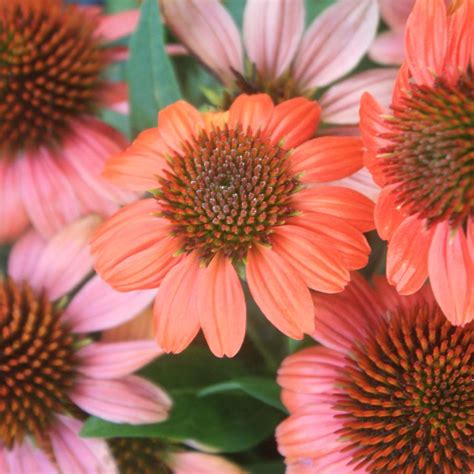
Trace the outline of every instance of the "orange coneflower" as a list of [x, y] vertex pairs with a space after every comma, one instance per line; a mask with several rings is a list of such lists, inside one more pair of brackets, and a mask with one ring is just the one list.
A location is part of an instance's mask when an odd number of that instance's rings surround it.
[[473, 71], [474, 0], [453, 1], [448, 11], [443, 0], [418, 0], [408, 21], [405, 40], [406, 62], [401, 68], [394, 92], [391, 114], [385, 111], [368, 94], [363, 97], [361, 107], [361, 128], [366, 149], [365, 161], [375, 180], [383, 188], [375, 209], [376, 226], [381, 237], [389, 241], [387, 260], [387, 275], [390, 283], [395, 285], [400, 293], [409, 294], [417, 291], [429, 276], [436, 299], [452, 324], [464, 324], [474, 318], [474, 232], [473, 228], [474, 196], [474, 79]]
[[361, 141], [353, 137], [325, 137], [309, 140], [318, 125], [319, 104], [303, 98], [295, 98], [275, 106], [266, 94], [238, 97], [227, 112], [202, 114], [189, 104], [180, 101], [160, 112], [158, 127], [143, 132], [128, 149], [107, 163], [105, 173], [112, 181], [134, 190], [151, 190], [155, 197], [127, 206], [117, 213], [97, 231], [92, 243], [96, 269], [103, 278], [119, 291], [160, 287], [154, 306], [156, 337], [161, 347], [168, 351], [179, 352], [189, 344], [201, 327], [212, 351], [219, 356], [232, 356], [239, 350], [245, 334], [246, 314], [245, 300], [238, 274], [246, 276], [251, 293], [267, 318], [284, 333], [297, 339], [313, 329], [313, 306], [308, 287], [325, 292], [340, 292], [349, 280], [349, 270], [366, 265], [369, 248], [362, 233], [372, 228], [372, 201], [355, 191], [337, 186], [307, 186], [343, 178], [361, 168]]

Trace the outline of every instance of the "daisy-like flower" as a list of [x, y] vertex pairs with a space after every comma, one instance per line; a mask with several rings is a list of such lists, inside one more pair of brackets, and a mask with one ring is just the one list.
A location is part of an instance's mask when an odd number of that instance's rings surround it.
[[[378, 8], [376, 0], [339, 0], [316, 18], [305, 33], [304, 28], [305, 7], [303, 0], [247, 0], [243, 21], [243, 42], [246, 53], [245, 61], [240, 32], [232, 18], [219, 0], [160, 0], [165, 20], [181, 42], [232, 91], [238, 90], [245, 93], [266, 92], [277, 102], [299, 96], [312, 96], [316, 89], [327, 87], [347, 74], [356, 66], [368, 50], [375, 36], [378, 22]], [[358, 124], [359, 99], [363, 92], [369, 90], [383, 103], [389, 104], [392, 86], [396, 75], [395, 70], [375, 69], [360, 74], [329, 89], [321, 98], [323, 122], [335, 124]]]
[[350, 279], [349, 270], [366, 265], [369, 248], [362, 233], [372, 228], [372, 201], [352, 189], [322, 184], [351, 174], [361, 168], [361, 141], [353, 137], [322, 137], [311, 140], [319, 120], [319, 104], [303, 98], [293, 99], [274, 106], [268, 94], [251, 95], [240, 95], [228, 112], [202, 114], [189, 104], [180, 101], [160, 111], [158, 127], [143, 132], [128, 149], [107, 162], [104, 174], [114, 182], [137, 191], [152, 190], [154, 197], [126, 206], [101, 226], [92, 240], [92, 251], [98, 273], [117, 290], [124, 291], [145, 288], [159, 288], [154, 308], [156, 339], [165, 351], [178, 352], [185, 349], [201, 328], [214, 354], [232, 356], [239, 350], [245, 334], [246, 316], [245, 300], [238, 274], [246, 277], [252, 296], [267, 318], [279, 329], [290, 337], [299, 338], [313, 329], [313, 305], [308, 287], [325, 292], [340, 292]]
[[427, 473], [442, 472], [448, 474], [473, 471], [474, 466], [472, 409], [474, 402], [472, 379], [474, 375], [474, 323], [461, 327], [452, 325], [443, 315], [428, 286], [411, 296], [401, 296], [382, 278], [375, 281], [375, 290], [361, 277], [356, 274], [345, 291], [337, 295], [313, 295], [318, 309], [314, 337], [324, 345], [305, 349], [286, 358], [278, 372], [278, 382], [283, 387], [282, 398], [291, 415], [277, 429], [277, 439], [280, 452], [285, 456], [289, 474], [420, 472]]
[[400, 0], [396, 1], [390, 0], [379, 0], [380, 13], [383, 19], [389, 28], [389, 30], [382, 32], [375, 40], [370, 48], [369, 53], [370, 58], [379, 63], [388, 65], [393, 64], [401, 64], [404, 59], [404, 30], [410, 13], [415, 3], [415, 0]]
[[418, 0], [408, 21], [406, 35], [406, 62], [402, 67], [395, 87], [391, 113], [387, 112], [368, 94], [363, 96], [361, 107], [361, 129], [366, 150], [365, 161], [375, 180], [382, 188], [375, 210], [375, 221], [380, 236], [388, 241], [387, 270], [388, 281], [402, 294], [409, 294], [418, 290], [429, 275], [432, 288], [439, 305], [453, 324], [464, 324], [474, 318], [474, 123], [474, 78], [472, 66], [474, 59], [474, 0], [456, 1], [448, 12], [443, 0]]
[[115, 463], [105, 440], [80, 438], [79, 434], [85, 414], [92, 414], [111, 421], [136, 424], [158, 422], [166, 418], [171, 404], [169, 397], [158, 387], [132, 373], [156, 357], [161, 352], [154, 342], [148, 340], [113, 343], [92, 340], [87, 334], [117, 325], [134, 316], [150, 303], [153, 295], [146, 291], [125, 294], [116, 292], [96, 276], [88, 280], [72, 297], [68, 296], [84, 279], [93, 268], [87, 242], [99, 219], [95, 217], [89, 217], [69, 225], [47, 242], [36, 232], [27, 233], [16, 243], [11, 252], [6, 275], [0, 277], [0, 472], [8, 474], [100, 472], [109, 474], [116, 472]]
[[130, 194], [122, 192], [103, 180], [100, 175], [105, 159], [125, 146], [125, 139], [117, 132], [93, 116], [100, 105], [122, 110], [126, 104], [126, 88], [124, 83], [111, 83], [102, 78], [106, 67], [114, 59], [123, 58], [123, 47], [107, 47], [107, 41], [112, 41], [131, 32], [137, 21], [137, 11], [132, 11], [109, 16], [101, 16], [98, 9], [91, 7], [82, 9], [76, 6], [63, 4], [62, 0], [7, 0], [0, 3], [0, 242], [11, 241], [24, 231], [30, 222], [42, 235], [51, 236], [64, 225], [90, 212], [106, 215], [117, 209], [117, 203], [131, 200]]

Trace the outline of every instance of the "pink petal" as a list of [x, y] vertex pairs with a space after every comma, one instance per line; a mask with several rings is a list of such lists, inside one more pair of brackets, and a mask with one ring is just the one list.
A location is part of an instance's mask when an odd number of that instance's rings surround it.
[[0, 163], [0, 244], [14, 240], [23, 231], [27, 228], [29, 222], [28, 217], [24, 208], [18, 188], [15, 164], [7, 163]]
[[265, 129], [271, 119], [274, 108], [271, 98], [265, 94], [258, 94], [250, 95], [242, 94], [233, 102], [229, 110], [229, 127], [234, 128], [241, 126], [245, 132], [249, 128], [254, 133], [261, 129]]
[[304, 90], [325, 86], [343, 76], [354, 68], [367, 51], [374, 39], [378, 23], [378, 9], [376, 0], [340, 0], [317, 17], [304, 36], [294, 62], [294, 78]]
[[79, 433], [83, 423], [78, 420], [70, 418], [65, 416], [57, 415], [56, 420], [56, 426], [51, 431], [51, 439], [54, 455], [62, 473], [107, 474], [118, 474], [118, 470], [105, 440], [89, 438], [81, 438]]
[[149, 341], [144, 340], [140, 341], [120, 342], [114, 343], [94, 342], [80, 349], [77, 353], [79, 360], [78, 370], [84, 375], [91, 378], [100, 379], [110, 379], [120, 377], [131, 374], [146, 365], [162, 353], [154, 341]]
[[417, 218], [416, 216], [411, 216], [403, 220], [394, 233], [389, 243], [387, 255], [387, 278], [390, 284], [396, 285], [398, 292], [405, 295], [413, 293], [420, 289], [428, 276], [428, 254], [433, 237], [434, 232], [434, 228], [426, 229], [426, 222]]
[[281, 0], [277, 2], [270, 0], [248, 0], [245, 8], [243, 25], [244, 37], [244, 42], [250, 61], [256, 65], [256, 69], [265, 77], [271, 79], [277, 79], [289, 66], [297, 50], [304, 28], [304, 18], [305, 8], [302, 0]]
[[154, 306], [155, 336], [159, 345], [166, 352], [178, 353], [185, 349], [195, 337], [199, 329], [199, 319], [195, 290], [200, 271], [198, 258], [192, 255], [188, 255], [168, 273], [161, 284]]
[[274, 250], [259, 245], [252, 248], [248, 254], [247, 277], [251, 294], [265, 316], [282, 332], [292, 338], [301, 339], [307, 333], [313, 330], [314, 326], [313, 306], [309, 290], [303, 279], [286, 260], [279, 256]]
[[156, 293], [156, 290], [135, 291], [124, 293], [118, 292], [114, 290], [105, 282], [100, 277], [96, 276], [87, 282], [73, 298], [63, 314], [63, 321], [70, 325], [72, 330], [77, 333], [94, 332], [110, 328], [118, 325], [132, 318], [138, 314], [151, 304]]
[[99, 36], [103, 36], [107, 41], [114, 41], [119, 39], [122, 37], [130, 35], [135, 29], [138, 23], [140, 14], [138, 9], [123, 11], [115, 14], [105, 15], [102, 16], [98, 27], [95, 33]]
[[222, 80], [227, 86], [232, 86], [235, 78], [233, 70], [243, 74], [242, 57], [242, 50], [239, 31], [230, 15], [218, 0], [174, 0], [161, 2], [161, 6], [166, 22], [181, 42]]
[[28, 279], [29, 284], [36, 290], [45, 289], [50, 300], [54, 300], [66, 294], [78, 285], [92, 270], [92, 259], [88, 247], [88, 242], [93, 232], [100, 222], [100, 218], [96, 216], [90, 216], [81, 219], [69, 225], [55, 235], [46, 245], [41, 254], [37, 256], [37, 260], [35, 271]]
[[210, 454], [195, 452], [183, 452], [171, 452], [167, 458], [167, 463], [172, 470], [173, 474], [247, 474], [244, 470], [224, 458], [220, 456]]
[[51, 462], [43, 451], [33, 445], [28, 439], [24, 439], [22, 443], [16, 443], [14, 447], [10, 450], [0, 446], [0, 473], [5, 474], [59, 474], [58, 470]]
[[330, 293], [341, 292], [349, 280], [349, 273], [340, 260], [336, 259], [318, 244], [317, 236], [307, 229], [298, 226], [290, 225], [275, 227], [275, 232], [272, 238], [272, 244], [273, 248], [285, 261], [289, 263], [303, 279], [306, 285], [310, 288], [314, 290]]
[[329, 185], [338, 186], [347, 188], [352, 189], [364, 195], [373, 201], [375, 201], [379, 195], [381, 189], [374, 181], [368, 169], [364, 167], [352, 175], [339, 180], [334, 181], [327, 183]]
[[360, 100], [363, 93], [368, 92], [384, 107], [388, 107], [391, 102], [393, 88], [397, 74], [398, 69], [372, 69], [352, 76], [348, 79], [344, 80], [333, 86], [322, 96], [319, 102], [322, 108], [322, 121], [335, 124], [355, 124], [359, 122], [359, 116]]
[[444, 0], [417, 0], [413, 9], [408, 19], [405, 32], [405, 49], [406, 59], [411, 75], [417, 84], [431, 86], [434, 82], [436, 76], [440, 76], [443, 72], [446, 59], [448, 40], [448, 30], [446, 6]]
[[396, 1], [390, 0], [379, 0], [381, 14], [384, 20], [391, 28], [398, 29], [404, 29], [406, 22], [413, 7], [415, 3], [415, 0], [400, 0]]
[[197, 288], [197, 304], [201, 327], [211, 350], [218, 357], [233, 357], [239, 350], [245, 337], [246, 319], [246, 309], [245, 298], [239, 278], [231, 262], [226, 256], [215, 255], [207, 267], [201, 271]]
[[77, 381], [70, 396], [74, 403], [87, 413], [115, 423], [146, 424], [164, 421], [167, 417], [172, 402], [164, 391], [150, 382], [138, 376], [129, 375], [118, 379], [111, 379], [101, 380], [84, 378]]
[[374, 61], [384, 65], [388, 65], [401, 64], [403, 61], [405, 56], [404, 43], [404, 37], [403, 30], [399, 31], [387, 31], [380, 34], [374, 41], [369, 51], [369, 57]]
[[440, 223], [436, 227], [429, 252], [428, 267], [431, 286], [436, 300], [450, 322], [455, 325], [464, 325], [474, 319], [474, 255], [470, 251], [463, 228], [452, 231], [447, 223]]
[[[30, 231], [21, 237], [12, 248], [8, 260], [8, 275], [18, 282], [30, 282], [31, 278], [34, 274], [36, 270], [39, 258], [45, 247], [47, 242], [41, 235], [34, 231]], [[35, 282], [35, 285], [39, 285], [41, 282]]]

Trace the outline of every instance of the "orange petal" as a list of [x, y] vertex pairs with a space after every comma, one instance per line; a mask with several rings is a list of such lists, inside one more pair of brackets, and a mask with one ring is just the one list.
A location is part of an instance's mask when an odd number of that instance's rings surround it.
[[171, 270], [164, 279], [160, 287], [153, 310], [154, 316], [155, 337], [158, 344], [165, 352], [179, 353], [189, 345], [199, 330], [199, 319], [195, 288], [200, 275], [199, 259], [193, 255], [189, 255]]
[[406, 217], [402, 211], [397, 208], [396, 201], [395, 186], [388, 186], [383, 188], [379, 196], [375, 206], [374, 215], [375, 224], [379, 235], [383, 240], [390, 240], [400, 224]]
[[304, 211], [308, 211], [326, 214], [338, 217], [347, 222], [362, 232], [368, 232], [374, 228], [374, 202], [357, 191], [348, 188], [336, 186], [323, 186], [304, 190], [296, 194], [293, 199], [296, 209]]
[[474, 319], [474, 257], [469, 250], [464, 230], [459, 227], [453, 236], [448, 223], [441, 223], [436, 227], [429, 252], [428, 264], [430, 281], [436, 300], [450, 322], [455, 325], [464, 325]]
[[318, 103], [301, 97], [297, 97], [283, 102], [275, 107], [271, 121], [266, 130], [270, 134], [272, 143], [276, 144], [283, 140], [283, 149], [290, 149], [299, 145], [309, 139], [315, 134], [319, 121], [321, 109]]
[[314, 320], [313, 305], [308, 288], [301, 276], [294, 270], [292, 266], [288, 263], [274, 251], [259, 245], [250, 250], [248, 255], [247, 276], [250, 291], [255, 301], [267, 318], [281, 331], [285, 334], [296, 339], [303, 339], [304, 333], [310, 333], [314, 328]]
[[428, 274], [428, 254], [431, 243], [433, 237], [434, 229], [426, 229], [425, 221], [421, 220], [414, 216], [409, 216], [399, 226], [393, 235], [388, 245], [387, 260], [387, 278], [390, 284], [395, 285], [399, 293], [406, 295], [411, 294], [419, 290], [427, 278]]
[[299, 146], [290, 156], [290, 162], [294, 173], [303, 173], [302, 182], [328, 182], [344, 178], [360, 170], [363, 166], [363, 152], [361, 138], [353, 137], [321, 137], [309, 141]]
[[244, 340], [246, 324], [246, 306], [243, 291], [237, 274], [230, 259], [216, 254], [206, 269], [202, 269], [197, 291], [198, 311], [202, 330], [212, 352], [218, 357], [228, 356], [233, 357], [239, 350]]
[[296, 270], [299, 275], [301, 275], [307, 286], [315, 290], [330, 293], [336, 293], [343, 290], [350, 278], [349, 273], [340, 260], [339, 260], [319, 246], [317, 242], [317, 236], [307, 229], [298, 226], [290, 225], [276, 227], [272, 240], [273, 249]]
[[[417, 0], [407, 22], [405, 33], [405, 50], [406, 60], [412, 76], [417, 84], [431, 86], [434, 82], [435, 77], [442, 75], [445, 63], [448, 43], [448, 31], [446, 6], [444, 0]], [[449, 55], [453, 54], [450, 50]]]
[[240, 125], [245, 132], [249, 128], [254, 132], [260, 129], [265, 129], [271, 119], [274, 108], [271, 98], [265, 94], [260, 94], [250, 95], [242, 94], [234, 101], [229, 110], [229, 125], [231, 128], [235, 128]]

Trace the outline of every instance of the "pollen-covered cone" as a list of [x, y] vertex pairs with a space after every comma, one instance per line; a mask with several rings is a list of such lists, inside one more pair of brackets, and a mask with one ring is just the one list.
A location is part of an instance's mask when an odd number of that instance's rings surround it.
[[279, 450], [286, 459], [288, 473], [295, 474], [442, 472], [448, 474], [472, 471], [474, 467], [472, 429], [472, 408], [474, 401], [472, 382], [474, 367], [474, 323], [461, 327], [452, 325], [443, 315], [427, 286], [412, 296], [401, 296], [381, 277], [376, 277], [374, 289], [360, 275], [354, 275], [353, 280], [342, 293], [335, 295], [314, 294], [316, 309], [316, 329], [313, 335], [322, 345], [307, 348], [286, 358], [279, 369], [278, 382], [282, 388], [282, 399], [291, 415], [278, 426], [276, 434]]
[[455, 0], [447, 10], [444, 0], [418, 0], [408, 21], [405, 36], [406, 61], [402, 66], [394, 89], [391, 112], [385, 111], [368, 93], [363, 97], [361, 105], [361, 130], [366, 151], [365, 163], [382, 189], [375, 208], [375, 223], [381, 237], [389, 241], [387, 259], [387, 279], [402, 295], [416, 292], [429, 277], [434, 294], [441, 308], [452, 324], [461, 325], [474, 319], [474, 77], [473, 73], [474, 51], [474, 0]]
[[123, 55], [123, 48], [108, 47], [107, 43], [130, 33], [136, 24], [137, 11], [130, 11], [108, 16], [102, 15], [97, 8], [82, 8], [65, 4], [60, 0], [7, 0], [0, 3], [0, 243], [12, 241], [22, 233], [30, 223], [44, 236], [49, 237], [66, 224], [90, 212], [107, 215], [115, 211], [120, 203], [129, 202], [134, 194], [122, 191], [106, 182], [100, 175], [105, 159], [125, 146], [125, 138], [108, 125], [93, 116], [100, 107], [108, 107], [124, 112], [127, 102], [127, 91], [125, 83], [112, 83], [102, 78], [108, 64]]
[[362, 167], [362, 147], [358, 137], [312, 138], [319, 120], [319, 105], [304, 98], [296, 98], [274, 106], [269, 96], [261, 94], [237, 97], [227, 113], [202, 114], [186, 102], [178, 102], [160, 111], [158, 127], [142, 132], [128, 149], [108, 161], [104, 173], [114, 183], [136, 191], [151, 190], [154, 196], [123, 208], [100, 227], [91, 242], [97, 272], [118, 291], [160, 287], [154, 306], [155, 335], [159, 345], [166, 351], [179, 352], [186, 348], [201, 327], [213, 354], [232, 356], [239, 350], [245, 334], [246, 305], [239, 277], [245, 274], [252, 296], [266, 317], [285, 334], [298, 339], [314, 329], [313, 306], [309, 288], [330, 293], [341, 291], [350, 279], [349, 270], [364, 267], [370, 250], [362, 232], [372, 229], [372, 201], [353, 190], [323, 184], [353, 174]]

